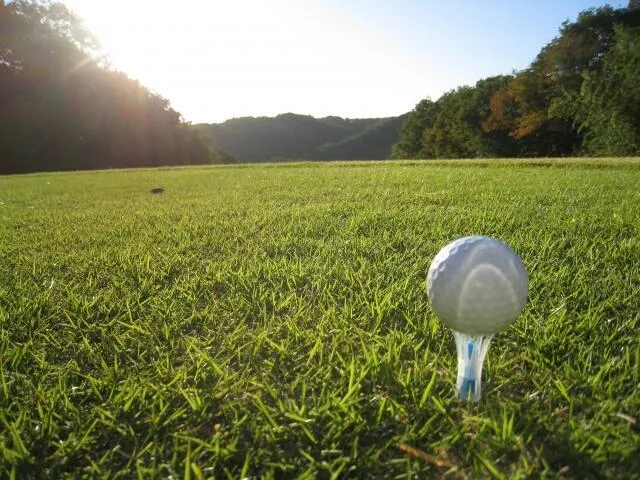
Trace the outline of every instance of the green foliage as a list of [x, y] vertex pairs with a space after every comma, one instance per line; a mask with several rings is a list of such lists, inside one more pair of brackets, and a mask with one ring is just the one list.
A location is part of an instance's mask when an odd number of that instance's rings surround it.
[[198, 126], [204, 136], [214, 145], [228, 152], [236, 158], [244, 162], [261, 162], [298, 159], [327, 160], [348, 159], [387, 159], [390, 155], [391, 146], [398, 140], [398, 129], [403, 117], [396, 117], [381, 119], [345, 119], [334, 116], [322, 118], [289, 113], [271, 117], [247, 117], [231, 119], [219, 124], [202, 124]]
[[435, 102], [425, 100], [411, 113], [393, 150], [393, 158], [436, 158], [498, 156], [566, 156], [581, 153], [595, 155], [638, 155], [639, 98], [637, 57], [639, 49], [635, 31], [640, 25], [640, 12], [631, 1], [629, 8], [615, 9], [609, 6], [582, 12], [575, 22], [564, 22], [558, 36], [544, 47], [529, 67], [510, 78], [498, 77], [481, 81], [474, 87], [463, 87], [447, 93]]
[[236, 163], [236, 159], [231, 155], [213, 143], [212, 139], [208, 134], [209, 124], [198, 124], [196, 125], [189, 125], [190, 132], [190, 136], [194, 137], [195, 140], [206, 149], [210, 164], [231, 164]]
[[40, 76], [43, 81], [53, 74], [64, 75], [79, 65], [89, 61], [99, 50], [99, 44], [90, 32], [86, 30], [78, 18], [73, 15], [63, 4], [46, 1], [15, 0], [6, 5], [1, 6], [0, 27], [0, 63], [12, 69], [21, 70]]
[[400, 129], [407, 116], [406, 114], [401, 116], [381, 119], [348, 137], [332, 143], [327, 143], [317, 147], [314, 153], [306, 155], [306, 158], [317, 160], [347, 160], [351, 159], [382, 160], [390, 158], [392, 145], [398, 140]]
[[[592, 9], [582, 12], [574, 23], [565, 22], [560, 30], [560, 35], [542, 49], [540, 53], [528, 69], [518, 74], [496, 97], [492, 105], [492, 115], [487, 123], [489, 131], [502, 130], [520, 141], [526, 154], [536, 156], [572, 155], [578, 152], [594, 154], [594, 136], [605, 135], [605, 128], [589, 134], [584, 121], [585, 109], [594, 109], [590, 114], [592, 119], [605, 117], [595, 111], [595, 105], [579, 97], [591, 97], [593, 78], [604, 78], [613, 61], [626, 62], [622, 57], [605, 61], [614, 45], [616, 25], [640, 25], [640, 12], [624, 9], [616, 9], [606, 6], [598, 9]], [[624, 129], [620, 125], [618, 139], [622, 138]], [[600, 154], [618, 154], [611, 149]]]
[[485, 134], [481, 125], [490, 113], [490, 101], [493, 94], [505, 86], [511, 77], [505, 76], [497, 76], [478, 81], [474, 87], [462, 87], [445, 94], [435, 102], [424, 100], [413, 110], [402, 127], [400, 140], [394, 145], [392, 158], [464, 158], [502, 156], [512, 156], [514, 147], [506, 136], [500, 133]]
[[422, 139], [424, 130], [430, 125], [437, 111], [437, 107], [435, 103], [429, 99], [424, 99], [418, 103], [416, 107], [411, 111], [402, 126], [399, 140], [392, 146], [392, 158], [401, 159], [419, 158], [422, 145]]
[[632, 0], [626, 8], [605, 7], [583, 11], [574, 22], [564, 22], [557, 37], [543, 48], [528, 68], [514, 75], [491, 77], [446, 93], [436, 101], [423, 99], [410, 114], [384, 119], [345, 119], [338, 117], [316, 118], [288, 113], [272, 118], [239, 118], [221, 124], [192, 126], [185, 124], [169, 102], [123, 74], [110, 70], [95, 39], [63, 4], [49, 1], [18, 0], [0, 4], [0, 173], [54, 170], [219, 163], [272, 161], [298, 159], [330, 160], [343, 159], [446, 158], [593, 155], [633, 155], [639, 153], [638, 38], [640, 11]]
[[[640, 351], [640, 217], [638, 213], [639, 160], [559, 160], [360, 163], [161, 169], [0, 177], [0, 478], [407, 478], [638, 478]], [[435, 253], [453, 238], [479, 232], [506, 240], [522, 256], [530, 276], [529, 303], [518, 322], [495, 337], [485, 367], [484, 401], [472, 406], [455, 399], [456, 358], [453, 338], [430, 310], [425, 293], [425, 274]], [[159, 185], [166, 190], [159, 196], [148, 191]]]
[[592, 74], [586, 74], [579, 97], [576, 98], [578, 106], [575, 119], [585, 134], [585, 151], [590, 154], [606, 156], [617, 155], [640, 155], [640, 28], [615, 27], [614, 43], [609, 51], [603, 56], [603, 68]]
[[[458, 157], [465, 158], [480, 156], [480, 145], [478, 145], [478, 139], [468, 127], [466, 120], [467, 115], [473, 115], [471, 108], [471, 98], [474, 89], [467, 87], [463, 87], [445, 94], [436, 102], [437, 112], [435, 116], [430, 119], [429, 124], [424, 130], [422, 136], [422, 145], [419, 153], [422, 158], [454, 158]], [[475, 127], [480, 127], [476, 122]]]
[[423, 134], [423, 146], [421, 151], [425, 158], [462, 158], [508, 156], [513, 156], [513, 147], [509, 145], [508, 138], [501, 137], [499, 133], [487, 136], [480, 126], [490, 113], [490, 100], [493, 94], [507, 83], [511, 77], [505, 76], [497, 76], [478, 81], [474, 87], [464, 87], [445, 95], [437, 102], [439, 109], [433, 125], [425, 130]]
[[0, 173], [166, 165], [177, 164], [207, 163], [211, 160], [205, 147], [189, 131], [167, 101], [121, 73], [107, 69], [98, 54], [99, 46], [74, 15], [61, 3], [18, 0], [2, 7], [0, 22], [0, 147], [2, 154]]

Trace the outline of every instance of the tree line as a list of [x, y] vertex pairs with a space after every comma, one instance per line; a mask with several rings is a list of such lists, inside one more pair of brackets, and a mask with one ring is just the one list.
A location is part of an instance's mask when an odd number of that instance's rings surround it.
[[164, 98], [150, 91], [138, 82], [111, 68], [100, 55], [98, 42], [83, 26], [79, 19], [61, 3], [21, 0], [7, 2], [0, 0], [0, 174], [40, 171], [202, 164], [231, 160], [221, 152], [207, 146]]
[[385, 119], [361, 119], [323, 118], [286, 114], [271, 118], [234, 119], [217, 125], [189, 125], [168, 101], [107, 64], [94, 37], [64, 4], [47, 0], [0, 0], [0, 174], [48, 171], [203, 164], [242, 161], [268, 161], [294, 159], [457, 158], [590, 155], [597, 156], [640, 155], [640, 0], [631, 0], [626, 8], [602, 7], [581, 12], [576, 21], [562, 23], [558, 36], [543, 48], [528, 68], [519, 72], [482, 79], [473, 86], [462, 86], [445, 94], [436, 100], [424, 99], [407, 115]]
[[640, 0], [631, 0], [626, 8], [615, 9], [609, 6], [581, 12], [575, 22], [563, 22], [558, 36], [543, 48], [528, 68], [512, 75], [490, 77], [479, 81], [473, 86], [460, 87], [445, 94], [436, 101], [423, 99], [409, 115], [392, 150], [392, 158], [456, 158], [479, 157], [565, 156], [578, 155], [603, 156], [627, 156], [640, 155]]

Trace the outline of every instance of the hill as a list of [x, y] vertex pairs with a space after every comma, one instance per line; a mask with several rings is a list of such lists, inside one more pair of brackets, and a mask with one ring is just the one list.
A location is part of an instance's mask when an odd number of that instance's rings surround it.
[[262, 162], [295, 159], [343, 160], [358, 159], [382, 159], [389, 158], [392, 146], [398, 139], [400, 126], [405, 116], [382, 118], [360, 119], [347, 119], [335, 116], [320, 118], [290, 113], [286, 113], [273, 117], [245, 117], [233, 119], [217, 124], [199, 124], [195, 126], [199, 134], [218, 148], [223, 150], [242, 162]]
[[405, 114], [400, 116], [380, 119], [374, 123], [368, 126], [361, 131], [337, 142], [324, 144], [317, 149], [309, 158], [321, 160], [363, 159], [374, 160], [382, 160], [390, 157], [392, 145], [398, 140], [400, 130], [408, 114]]

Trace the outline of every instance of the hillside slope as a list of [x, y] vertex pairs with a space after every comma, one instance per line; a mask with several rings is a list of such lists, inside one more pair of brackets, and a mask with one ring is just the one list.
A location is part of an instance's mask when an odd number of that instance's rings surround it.
[[398, 140], [400, 129], [408, 114], [405, 114], [400, 116], [381, 119], [356, 134], [336, 142], [324, 144], [308, 157], [319, 160], [352, 160], [356, 159], [383, 160], [389, 158], [393, 144]]
[[246, 117], [229, 120], [219, 124], [199, 124], [194, 127], [215, 146], [227, 152], [241, 162], [261, 162], [300, 159], [381, 159], [389, 157], [392, 144], [397, 141], [399, 128], [405, 116], [376, 119], [346, 119], [334, 116], [319, 118], [310, 116], [287, 113], [272, 117]]

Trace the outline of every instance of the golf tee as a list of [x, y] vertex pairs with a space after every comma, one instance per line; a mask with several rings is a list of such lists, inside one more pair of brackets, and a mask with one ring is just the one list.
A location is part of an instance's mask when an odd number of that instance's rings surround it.
[[454, 332], [458, 361], [457, 379], [456, 386], [459, 398], [473, 402], [477, 402], [481, 399], [482, 383], [482, 372], [483, 366], [493, 335], [485, 335], [479, 336], [471, 335], [459, 332]]

